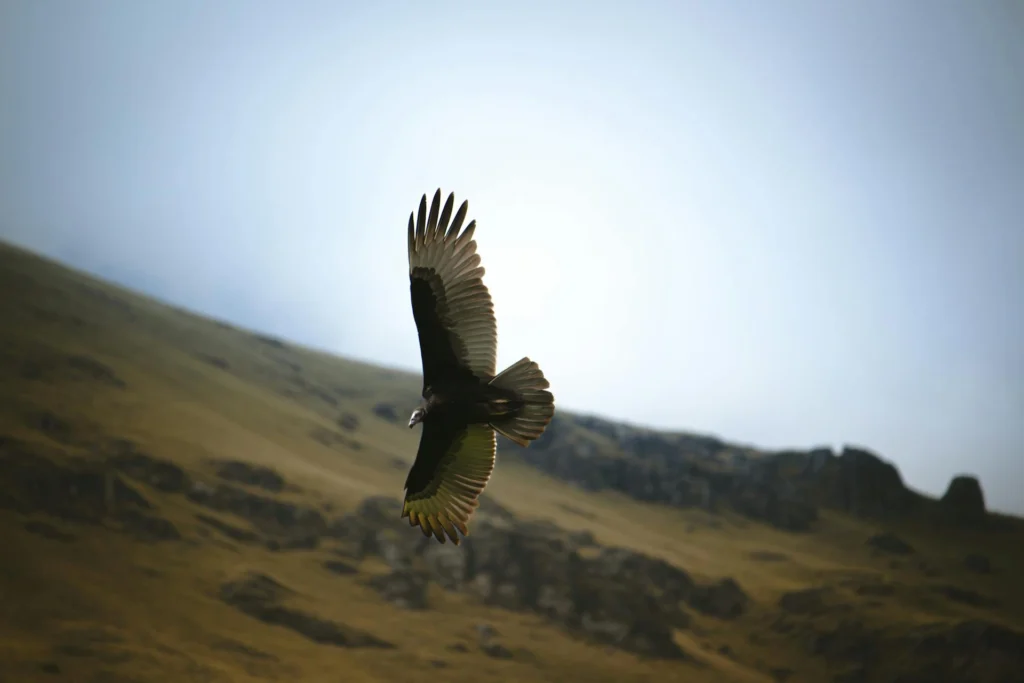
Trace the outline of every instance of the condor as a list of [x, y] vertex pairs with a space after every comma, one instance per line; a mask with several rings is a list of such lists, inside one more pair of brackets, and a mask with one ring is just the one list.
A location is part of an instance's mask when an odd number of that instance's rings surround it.
[[408, 227], [408, 253], [412, 308], [419, 338], [423, 376], [422, 401], [409, 420], [409, 428], [423, 424], [417, 456], [406, 480], [402, 515], [426, 535], [460, 544], [459, 534], [468, 535], [468, 523], [495, 467], [496, 432], [524, 448], [541, 436], [554, 414], [554, 400], [547, 381], [536, 363], [525, 357], [499, 373], [495, 373], [497, 335], [492, 300], [482, 280], [484, 272], [474, 239], [475, 219], [463, 228], [469, 204], [464, 200], [453, 217], [454, 194], [449, 195], [442, 209], [440, 189], [436, 190], [428, 211], [426, 194], [422, 196], [415, 218], [411, 212]]

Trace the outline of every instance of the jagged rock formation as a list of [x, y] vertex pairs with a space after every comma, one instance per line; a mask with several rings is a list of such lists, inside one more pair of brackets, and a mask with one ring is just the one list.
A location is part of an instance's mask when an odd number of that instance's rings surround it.
[[834, 463], [833, 472], [828, 473], [829, 480], [824, 488], [825, 504], [858, 516], [886, 518], [900, 515], [909, 511], [915, 503], [915, 495], [906, 488], [896, 467], [867, 450], [847, 446]]
[[[613, 489], [643, 501], [682, 507], [700, 507], [713, 512], [727, 506], [747, 516], [790, 531], [810, 530], [821, 506], [868, 518], [894, 519], [931, 506], [935, 502], [907, 489], [896, 467], [865, 448], [847, 446], [837, 455], [829, 448], [764, 452], [731, 444], [714, 437], [647, 430], [592, 417], [557, 414], [545, 434], [526, 451], [503, 451], [504, 457], [519, 458], [551, 475], [589, 490]], [[969, 493], [970, 483], [959, 483], [947, 508], [959, 511], [949, 517], [964, 520], [982, 518], [985, 514], [979, 485], [977, 494]]]
[[730, 577], [709, 583], [698, 582], [686, 572], [661, 560], [621, 548], [587, 546], [591, 551], [583, 553], [572, 535], [550, 524], [518, 520], [492, 502], [482, 507], [472, 533], [459, 548], [440, 544], [408, 532], [408, 524], [399, 518], [400, 504], [397, 499], [373, 497], [332, 526], [347, 553], [356, 558], [373, 554], [386, 560], [392, 574], [374, 577], [370, 584], [387, 599], [407, 607], [424, 608], [426, 591], [417, 589], [431, 580], [448, 590], [466, 591], [489, 605], [535, 612], [590, 638], [648, 656], [671, 658], [686, 657], [671, 636], [673, 629], [688, 626], [690, 609], [722, 619], [734, 619], [745, 612], [750, 600], [739, 585]]

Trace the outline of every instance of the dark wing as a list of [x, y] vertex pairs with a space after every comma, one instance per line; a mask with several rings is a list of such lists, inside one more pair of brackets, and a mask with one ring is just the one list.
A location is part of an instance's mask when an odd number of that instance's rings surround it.
[[478, 505], [478, 499], [489, 479], [495, 464], [496, 439], [494, 430], [487, 425], [473, 424], [457, 424], [443, 421], [425, 420], [423, 426], [419, 450], [405, 483], [406, 493], [401, 516], [409, 518], [410, 525], [419, 525], [425, 536], [433, 535], [443, 544], [446, 535], [457, 545], [461, 542], [456, 530], [468, 536], [468, 522]]
[[483, 271], [473, 238], [476, 221], [471, 221], [465, 230], [461, 230], [468, 208], [468, 202], [464, 201], [450, 223], [455, 195], [450, 194], [439, 214], [441, 192], [438, 188], [427, 213], [426, 194], [420, 201], [416, 222], [410, 213], [408, 232], [408, 250], [413, 314], [418, 330], [425, 387], [435, 384], [436, 379], [474, 376], [488, 380], [495, 375], [496, 327], [491, 298], [482, 281]]

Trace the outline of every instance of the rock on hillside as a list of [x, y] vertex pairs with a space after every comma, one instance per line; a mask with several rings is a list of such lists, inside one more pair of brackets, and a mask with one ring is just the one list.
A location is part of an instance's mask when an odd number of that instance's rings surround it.
[[513, 610], [534, 612], [592, 639], [652, 657], [681, 659], [686, 655], [673, 640], [673, 629], [688, 626], [690, 609], [722, 619], [734, 619], [745, 612], [750, 601], [737, 583], [730, 578], [704, 584], [695, 580], [688, 573], [661, 560], [621, 548], [577, 545], [576, 537], [550, 524], [518, 520], [492, 503], [481, 508], [472, 533], [460, 547], [439, 544], [418, 534], [410, 534], [408, 524], [400, 518], [400, 502], [396, 499], [375, 497], [365, 500], [359, 509], [332, 525], [347, 554], [356, 558], [368, 555], [381, 556], [390, 567], [390, 575], [374, 577], [371, 583], [386, 599], [407, 607], [426, 608], [426, 582], [434, 582], [446, 589], [466, 592], [489, 604]]
[[[592, 417], [558, 413], [542, 437], [525, 451], [502, 444], [504, 456], [518, 458], [555, 477], [589, 490], [613, 489], [640, 500], [680, 507], [701, 507], [713, 512], [727, 506], [742, 514], [786, 530], [808, 531], [817, 519], [819, 507], [835, 508], [858, 516], [883, 519], [899, 518], [935, 503], [906, 488], [897, 467], [864, 448], [846, 446], [837, 456], [830, 448], [816, 448], [805, 451], [762, 452], [724, 442], [716, 437], [652, 431]], [[959, 483], [947, 508], [957, 510], [954, 519], [972, 519], [984, 514], [984, 503], [975, 479], [976, 493], [970, 493], [971, 484]]]
[[[691, 625], [691, 614], [698, 613], [725, 621], [740, 618], [757, 618], [771, 611], [771, 634], [789, 634], [812, 656], [845, 671], [832, 680], [871, 680], [999, 683], [1011, 680], [1024, 664], [1022, 633], [986, 620], [950, 621], [906, 627], [872, 623], [845, 601], [839, 588], [826, 586], [800, 589], [783, 594], [777, 604], [756, 606], [734, 579], [702, 580], [662, 560], [627, 549], [591, 544], [581, 547], [569, 533], [549, 523], [518, 519], [492, 501], [481, 508], [472, 533], [460, 546], [442, 545], [411, 531], [399, 517], [399, 500], [374, 496], [331, 526], [345, 554], [357, 561], [365, 555], [381, 556], [390, 567], [390, 573], [376, 575], [368, 583], [386, 599], [409, 609], [429, 609], [426, 587], [430, 582], [505, 609], [534, 612], [590, 640], [619, 647], [647, 657], [678, 659], [689, 657], [672, 638], [675, 629], [701, 630], [707, 624]], [[903, 552], [913, 551], [890, 534], [882, 534], [868, 542]], [[942, 591], [948, 595], [976, 596], [972, 592], [945, 586]], [[889, 595], [884, 586], [872, 586], [874, 596]]]
[[910, 511], [916, 502], [916, 495], [906, 488], [896, 467], [867, 450], [847, 446], [833, 464], [832, 472], [823, 472], [829, 481], [823, 488], [824, 502], [830, 506], [856, 515], [882, 518], [898, 516]]
[[247, 615], [265, 623], [289, 629], [316, 643], [341, 647], [393, 649], [394, 645], [369, 633], [327, 620], [282, 604], [292, 592], [272, 578], [258, 573], [250, 573], [240, 578], [225, 583], [220, 587], [219, 596], [222, 601]]
[[974, 476], [960, 475], [952, 479], [945, 493], [940, 500], [940, 508], [942, 516], [952, 522], [969, 525], [977, 525], [982, 524], [986, 521], [987, 513], [984, 495], [979, 481]]
[[[38, 514], [73, 524], [99, 526], [131, 535], [139, 541], [158, 542], [179, 540], [182, 536], [173, 523], [159, 516], [149, 499], [115, 473], [91, 460], [64, 457], [57, 451], [44, 450], [41, 454], [38, 446], [0, 435], [0, 471], [4, 475], [0, 482], [0, 510], [9, 510], [27, 515]], [[61, 532], [47, 522], [37, 521], [25, 527], [30, 531], [56, 539], [72, 541], [75, 535]]]
[[[581, 636], [646, 656], [678, 659], [687, 656], [673, 640], [673, 630], [689, 625], [691, 609], [721, 619], [735, 619], [745, 612], [750, 602], [741, 587], [729, 578], [704, 583], [666, 562], [625, 549], [598, 546], [590, 536], [563, 530], [550, 523], [521, 520], [486, 496], [474, 522], [473, 533], [459, 546], [440, 544], [410, 528], [397, 498], [367, 498], [356, 511], [333, 519], [328, 510], [282, 499], [273, 494], [290, 487], [275, 471], [223, 461], [209, 463], [208, 472], [186, 473], [180, 466], [147, 453], [129, 441], [96, 442], [92, 449], [105, 460], [64, 459], [36, 453], [25, 443], [5, 438], [0, 440], [0, 462], [6, 475], [0, 482], [0, 509], [40, 515], [75, 525], [102, 525], [149, 541], [180, 542], [185, 539], [148, 499], [150, 491], [179, 497], [193, 510], [198, 536], [219, 544], [262, 547], [274, 552], [310, 550], [326, 545], [349, 562], [331, 561], [323, 567], [335, 576], [359, 573], [353, 563], [370, 554], [382, 558], [390, 571], [370, 577], [365, 583], [387, 601], [407, 609], [430, 609], [429, 584], [464, 592], [489, 605], [539, 614]], [[315, 641], [344, 646], [388, 646], [368, 636], [320, 619], [283, 604], [288, 592], [266, 577], [252, 576], [223, 586], [222, 599], [255, 618], [294, 630]], [[60, 542], [74, 543], [77, 536], [37, 519], [28, 530]]]

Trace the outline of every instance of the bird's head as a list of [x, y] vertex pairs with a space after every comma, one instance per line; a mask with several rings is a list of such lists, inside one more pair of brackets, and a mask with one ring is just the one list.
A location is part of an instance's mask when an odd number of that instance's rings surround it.
[[422, 407], [418, 407], [412, 413], [408, 424], [409, 428], [412, 428], [423, 420], [425, 413], [424, 409]]

